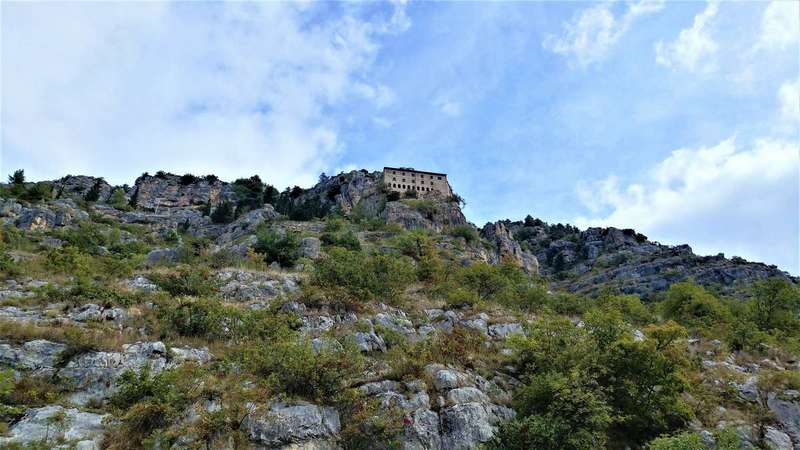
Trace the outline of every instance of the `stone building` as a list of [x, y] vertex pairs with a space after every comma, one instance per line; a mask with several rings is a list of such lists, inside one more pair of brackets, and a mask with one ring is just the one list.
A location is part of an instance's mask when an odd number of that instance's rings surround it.
[[412, 168], [404, 168], [384, 167], [383, 172], [383, 183], [387, 190], [396, 192], [417, 191], [421, 194], [426, 195], [437, 195], [448, 196], [452, 195], [452, 191], [447, 179], [447, 175], [442, 173], [429, 172], [416, 170]]

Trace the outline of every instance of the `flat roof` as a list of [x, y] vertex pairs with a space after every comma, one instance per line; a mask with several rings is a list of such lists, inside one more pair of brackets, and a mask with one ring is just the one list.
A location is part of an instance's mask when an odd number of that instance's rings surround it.
[[388, 169], [391, 170], [403, 171], [410, 172], [421, 173], [440, 176], [448, 176], [444, 173], [441, 173], [433, 172], [418, 170], [411, 168], [404, 168], [388, 167], [384, 166], [384, 171]]

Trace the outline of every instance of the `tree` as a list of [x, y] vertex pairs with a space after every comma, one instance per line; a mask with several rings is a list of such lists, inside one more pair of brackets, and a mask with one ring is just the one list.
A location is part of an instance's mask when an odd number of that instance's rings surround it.
[[17, 169], [13, 174], [8, 176], [8, 182], [12, 184], [20, 185], [24, 183], [25, 181], [24, 169]]
[[213, 223], [220, 224], [224, 224], [229, 223], [233, 221], [235, 217], [235, 207], [233, 203], [224, 201], [219, 204], [213, 211], [210, 216]]
[[108, 204], [113, 207], [121, 210], [130, 209], [129, 203], [125, 197], [125, 192], [123, 188], [117, 187], [112, 192], [108, 200]]
[[292, 267], [300, 256], [299, 250], [300, 244], [300, 239], [296, 233], [287, 231], [282, 235], [269, 229], [264, 229], [257, 231], [257, 241], [253, 248], [256, 252], [264, 255], [264, 258], [267, 263], [277, 262], [281, 267]]
[[548, 373], [528, 380], [517, 391], [514, 405], [520, 417], [508, 424], [502, 426], [496, 436], [488, 445], [487, 449], [569, 449], [580, 450], [590, 448], [605, 448], [606, 440], [606, 431], [613, 419], [611, 409], [602, 398], [602, 394], [592, 383], [573, 374]]
[[100, 196], [102, 183], [104, 182], [103, 178], [98, 178], [85, 195], [84, 199], [89, 202], [94, 202], [98, 201]]
[[789, 322], [796, 322], [796, 318], [800, 305], [800, 291], [783, 278], [773, 277], [755, 284], [753, 290], [755, 295], [750, 304], [752, 315], [759, 328], [766, 331], [775, 328], [783, 328]]

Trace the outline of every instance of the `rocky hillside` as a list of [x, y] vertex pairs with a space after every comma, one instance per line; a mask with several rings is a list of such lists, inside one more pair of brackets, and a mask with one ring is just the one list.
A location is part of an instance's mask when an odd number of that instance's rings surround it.
[[401, 196], [383, 191], [379, 173], [355, 171], [321, 179], [313, 188], [276, 190], [255, 176], [226, 183], [213, 176], [141, 175], [132, 186], [111, 186], [99, 177], [69, 176], [51, 182], [27, 183], [19, 179], [0, 189], [0, 448], [113, 448], [408, 449], [763, 448], [800, 449], [800, 296], [797, 280], [771, 266], [732, 258], [695, 256], [688, 246], [662, 246], [631, 230], [575, 228], [528, 218], [521, 222], [501, 221], [477, 229], [463, 216], [457, 198]]

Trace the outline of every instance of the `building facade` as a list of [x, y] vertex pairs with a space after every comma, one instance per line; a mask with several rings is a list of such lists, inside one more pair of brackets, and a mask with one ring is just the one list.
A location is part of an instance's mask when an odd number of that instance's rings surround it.
[[386, 189], [390, 191], [400, 192], [402, 193], [411, 190], [423, 195], [432, 195], [449, 196], [453, 194], [447, 178], [447, 174], [430, 172], [415, 170], [412, 168], [404, 168], [384, 167], [383, 172], [383, 182]]

